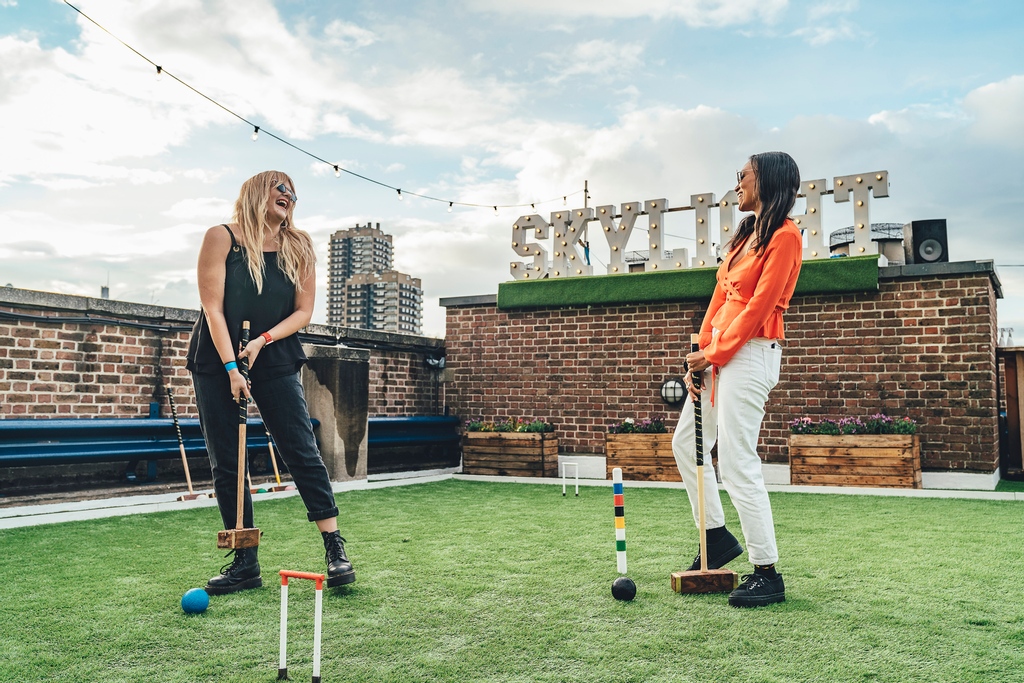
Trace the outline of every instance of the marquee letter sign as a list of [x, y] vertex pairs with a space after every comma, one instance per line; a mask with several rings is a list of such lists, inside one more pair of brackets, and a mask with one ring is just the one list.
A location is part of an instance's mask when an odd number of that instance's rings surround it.
[[[629, 272], [623, 256], [638, 219], [648, 232], [649, 257], [645, 264], [645, 271], [672, 270], [717, 266], [717, 256], [711, 247], [729, 242], [737, 226], [735, 190], [731, 190], [718, 202], [713, 192], [690, 195], [690, 206], [669, 208], [669, 199], [662, 198], [622, 203], [617, 216], [613, 205], [585, 208], [550, 212], [550, 223], [536, 214], [521, 215], [512, 226], [512, 249], [521, 257], [533, 257], [532, 262], [511, 262], [510, 271], [516, 280], [593, 275], [593, 268], [580, 250], [585, 228], [596, 220], [609, 248], [608, 275]], [[801, 181], [800, 196], [806, 199], [805, 213], [792, 216], [805, 238], [804, 260], [827, 258], [831, 255], [825, 243], [822, 225], [823, 196], [832, 194], [834, 203], [853, 201], [854, 227], [850, 255], [878, 254], [878, 244], [871, 239], [869, 208], [870, 198], [888, 197], [888, 171], [834, 177], [832, 190], [827, 188], [825, 179]], [[695, 235], [694, 257], [690, 258], [688, 248], [678, 248], [666, 253], [664, 242], [664, 214], [678, 211], [693, 212]], [[548, 258], [548, 250], [542, 243], [552, 238], [552, 259]], [[712, 230], [711, 219], [717, 212], [718, 234]]]

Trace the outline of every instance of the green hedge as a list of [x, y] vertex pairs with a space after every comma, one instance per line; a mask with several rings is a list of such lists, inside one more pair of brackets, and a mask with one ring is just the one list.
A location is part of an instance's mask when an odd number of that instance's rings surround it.
[[[518, 280], [499, 284], [497, 301], [499, 309], [516, 309], [549, 307], [697, 301], [709, 300], [713, 292], [717, 268], [693, 269], [534, 280]], [[803, 263], [795, 294], [806, 295], [878, 291], [878, 255], [811, 260]]]

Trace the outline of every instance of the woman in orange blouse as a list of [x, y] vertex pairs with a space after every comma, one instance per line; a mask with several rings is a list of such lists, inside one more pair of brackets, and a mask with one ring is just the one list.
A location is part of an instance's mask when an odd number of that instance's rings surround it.
[[[784, 579], [775, 568], [778, 556], [771, 508], [764, 482], [757, 447], [766, 399], [780, 377], [783, 312], [787, 309], [799, 275], [803, 245], [801, 233], [789, 216], [799, 190], [800, 178], [797, 164], [787, 153], [770, 152], [753, 155], [738, 173], [736, 191], [739, 209], [753, 213], [741, 221], [718, 270], [716, 287], [700, 332], [699, 351], [687, 355], [687, 386], [693, 401], [701, 400], [706, 462], [717, 437], [719, 467], [723, 483], [737, 511], [754, 571], [730, 595], [729, 604], [740, 607], [765, 605], [785, 600]], [[720, 568], [744, 552], [739, 542], [727, 529], [713, 468], [705, 468], [708, 568]], [[686, 402], [673, 438], [674, 453], [697, 521], [693, 402]], [[710, 376], [710, 391], [702, 391], [706, 376]], [[690, 569], [700, 569], [699, 552]]]

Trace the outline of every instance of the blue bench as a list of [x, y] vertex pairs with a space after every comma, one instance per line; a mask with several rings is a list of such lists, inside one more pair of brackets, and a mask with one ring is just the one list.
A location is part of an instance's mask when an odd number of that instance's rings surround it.
[[[148, 479], [156, 477], [156, 460], [181, 457], [173, 419], [155, 418], [82, 418], [77, 419], [0, 419], [0, 466], [12, 467], [111, 462], [123, 461], [131, 464], [125, 476], [135, 482], [134, 463], [148, 460]], [[206, 448], [197, 417], [178, 420], [187, 456], [206, 456]], [[251, 417], [247, 422], [247, 447], [251, 456], [262, 452], [269, 456], [268, 439], [261, 419]], [[313, 420], [314, 429], [320, 424]]]
[[[155, 479], [157, 460], [181, 458], [172, 419], [158, 418], [81, 418], [77, 419], [0, 419], [0, 467], [39, 466], [123, 461], [130, 464], [125, 477], [135, 482], [135, 464], [139, 461], [148, 461], [148, 479]], [[459, 418], [452, 416], [412, 416], [408, 417], [373, 417], [368, 420], [368, 470], [373, 473], [457, 466], [459, 462]], [[179, 423], [187, 456], [206, 457], [206, 448], [197, 418], [182, 418]], [[250, 457], [261, 455], [269, 458], [268, 439], [261, 418], [250, 418], [247, 422], [247, 446]], [[320, 424], [315, 418], [312, 423], [315, 430]]]
[[457, 416], [437, 416], [369, 417], [367, 473], [374, 474], [456, 467], [461, 463], [460, 438], [459, 428], [461, 421]]

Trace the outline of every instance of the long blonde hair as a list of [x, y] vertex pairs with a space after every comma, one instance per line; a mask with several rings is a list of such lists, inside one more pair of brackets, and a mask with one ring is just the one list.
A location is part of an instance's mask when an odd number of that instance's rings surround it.
[[[272, 231], [273, 227], [267, 219], [267, 205], [272, 188], [284, 182], [297, 194], [294, 184], [286, 173], [271, 170], [262, 172], [248, 179], [242, 185], [234, 207], [233, 220], [239, 228], [239, 241], [245, 252], [248, 269], [258, 292], [262, 291], [265, 263], [262, 249], [265, 235]], [[297, 291], [302, 291], [302, 282], [313, 270], [316, 260], [312, 240], [307, 233], [295, 228], [292, 219], [295, 203], [290, 201], [286, 220], [280, 231], [281, 238], [278, 256], [278, 265], [285, 275], [295, 286]]]

